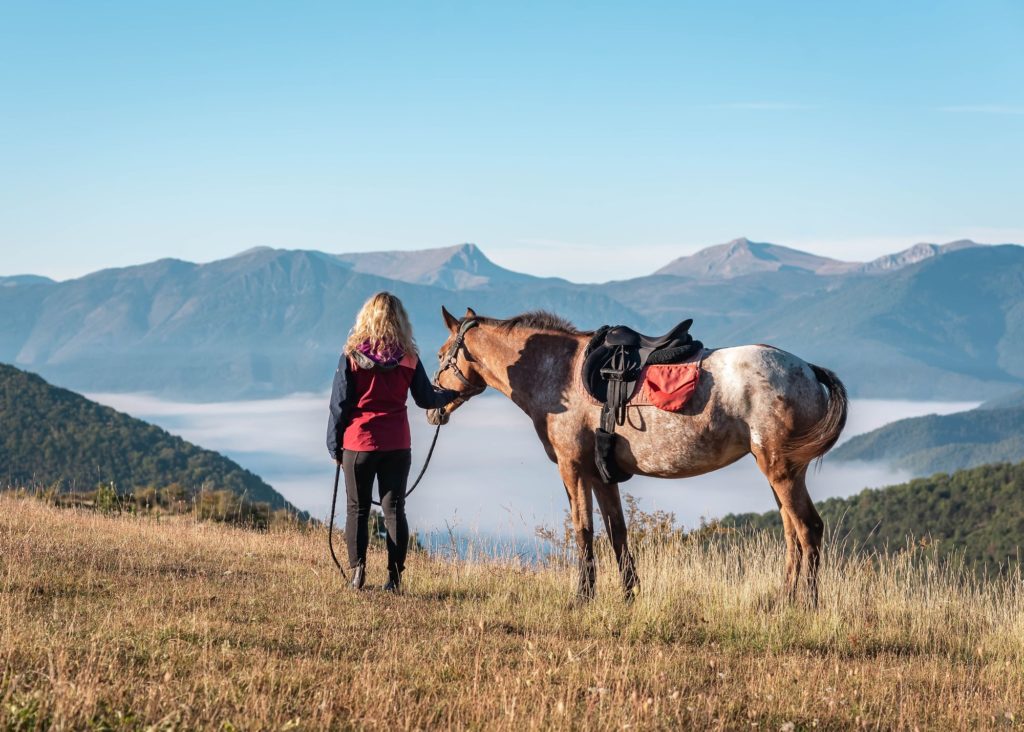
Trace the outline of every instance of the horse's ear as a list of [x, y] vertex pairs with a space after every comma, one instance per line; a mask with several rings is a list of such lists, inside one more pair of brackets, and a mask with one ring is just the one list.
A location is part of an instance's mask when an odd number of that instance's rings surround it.
[[475, 311], [471, 308], [467, 307], [466, 313], [464, 317], [467, 319], [470, 318], [476, 318], [478, 317]]
[[441, 309], [443, 319], [446, 326], [450, 331], [454, 332], [459, 326], [459, 322], [443, 305]]

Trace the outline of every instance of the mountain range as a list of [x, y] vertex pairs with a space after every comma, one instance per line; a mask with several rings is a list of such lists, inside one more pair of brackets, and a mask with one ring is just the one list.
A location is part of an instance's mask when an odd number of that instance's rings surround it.
[[753, 242], [744, 237], [730, 242], [705, 248], [694, 254], [678, 258], [654, 273], [711, 280], [729, 279], [758, 273], [790, 271], [811, 273], [824, 276], [847, 274], [877, 274], [895, 270], [954, 251], [981, 245], [969, 240], [961, 240], [942, 245], [927, 243], [920, 243], [894, 254], [886, 255], [865, 263], [841, 261], [774, 244]]
[[589, 285], [512, 271], [495, 264], [474, 244], [416, 251], [345, 253], [259, 248], [204, 265], [169, 259], [131, 267], [109, 269], [61, 282], [30, 276], [0, 278], [0, 358], [84, 391], [142, 391], [191, 400], [231, 399], [327, 389], [342, 342], [360, 304], [374, 291], [389, 289], [405, 301], [424, 352], [431, 353], [447, 336], [438, 313], [443, 304], [454, 310], [467, 306], [498, 318], [537, 308], [555, 311], [585, 329], [620, 322], [651, 332], [664, 330], [686, 317], [695, 317], [694, 334], [711, 347], [766, 341], [837, 371], [854, 394], [861, 397], [987, 399], [1024, 387], [1024, 248], [1014, 245], [986, 246], [964, 241], [943, 245], [921, 244], [870, 262], [842, 262], [782, 246], [739, 239], [674, 260], [649, 276]]

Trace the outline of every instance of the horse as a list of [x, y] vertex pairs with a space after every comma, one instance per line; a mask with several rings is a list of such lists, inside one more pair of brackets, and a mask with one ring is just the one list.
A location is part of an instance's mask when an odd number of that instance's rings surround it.
[[[802, 565], [811, 604], [817, 606], [820, 553], [824, 525], [807, 491], [807, 466], [833, 447], [847, 421], [848, 399], [845, 387], [832, 371], [806, 362], [789, 353], [765, 344], [704, 350], [697, 389], [680, 412], [666, 412], [652, 406], [629, 406], [627, 422], [616, 430], [614, 461], [627, 473], [662, 478], [686, 478], [723, 468], [751, 452], [772, 490], [782, 518], [786, 548], [784, 591], [790, 602], [796, 601]], [[595, 597], [596, 567], [594, 554], [593, 496], [597, 501], [616, 558], [626, 599], [631, 599], [639, 589], [639, 578], [630, 550], [618, 483], [602, 481], [594, 460], [594, 435], [600, 420], [600, 407], [585, 394], [579, 383], [583, 355], [592, 333], [581, 331], [559, 316], [543, 311], [528, 312], [505, 320], [479, 316], [470, 308], [461, 320], [442, 307], [442, 315], [449, 337], [438, 353], [439, 369], [434, 383], [460, 393], [445, 409], [428, 412], [430, 424], [444, 424], [461, 405], [489, 387], [501, 392], [529, 416], [547, 455], [556, 464], [565, 488], [578, 552], [578, 600], [585, 601]]]

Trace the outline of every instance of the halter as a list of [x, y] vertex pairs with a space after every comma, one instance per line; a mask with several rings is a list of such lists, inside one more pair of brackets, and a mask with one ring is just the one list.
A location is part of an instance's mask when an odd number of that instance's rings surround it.
[[451, 370], [455, 377], [468, 389], [459, 393], [460, 403], [466, 401], [470, 398], [481, 393], [486, 389], [486, 385], [480, 385], [472, 383], [458, 365], [457, 361], [460, 351], [466, 351], [467, 359], [469, 355], [465, 345], [465, 334], [473, 328], [479, 326], [479, 321], [475, 319], [466, 319], [461, 325], [454, 341], [445, 355], [433, 380], [435, 385], [440, 386], [439, 381], [441, 375], [447, 370]]

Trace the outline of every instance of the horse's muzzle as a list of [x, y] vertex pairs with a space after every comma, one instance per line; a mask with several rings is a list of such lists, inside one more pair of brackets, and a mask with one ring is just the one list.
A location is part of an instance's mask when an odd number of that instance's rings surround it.
[[429, 409], [426, 414], [428, 423], [435, 426], [447, 424], [449, 420], [450, 416], [444, 409]]

